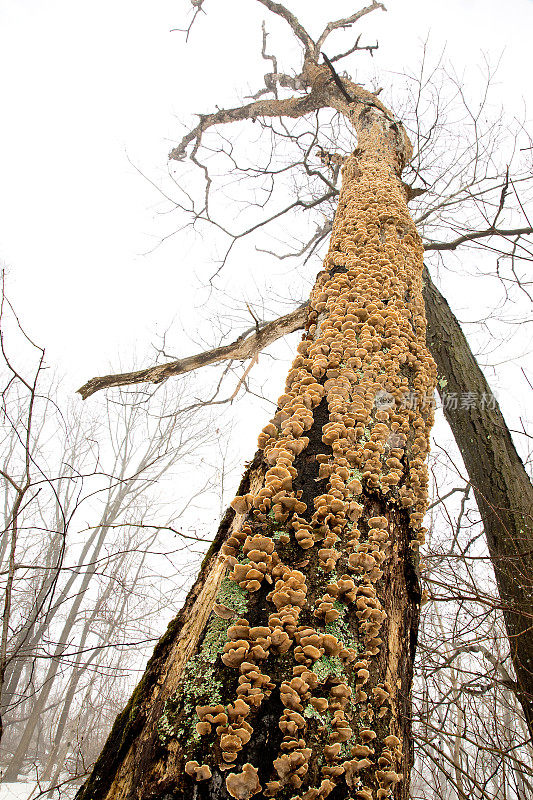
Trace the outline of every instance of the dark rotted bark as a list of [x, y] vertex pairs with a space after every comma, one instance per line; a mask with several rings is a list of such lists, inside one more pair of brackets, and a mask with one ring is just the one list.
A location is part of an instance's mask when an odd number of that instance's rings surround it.
[[[187, 623], [198, 613], [202, 587], [209, 581], [221, 547], [231, 531], [236, 514], [230, 507], [222, 521], [215, 539], [203, 563], [201, 573], [189, 593], [183, 607], [157, 645], [144, 675], [124, 710], [118, 717], [88, 780], [78, 793], [77, 800], [100, 800], [107, 797], [138, 800], [233, 800], [226, 789], [224, 773], [215, 771], [210, 781], [195, 783], [176, 775], [170, 764], [171, 759], [159, 742], [156, 721], [161, 717], [169, 692], [158, 694], [160, 685], [168, 680], [177, 644]], [[389, 614], [381, 635], [388, 644], [377, 657], [373, 670], [376, 682], [382, 681], [393, 672], [399, 683], [397, 697], [398, 729], [407, 745], [403, 753], [403, 770], [409, 771], [414, 757], [411, 735], [411, 688], [419, 622], [420, 590], [416, 558], [410, 545], [412, 538], [408, 512], [395, 508], [388, 508], [377, 494], [370, 493], [365, 500], [366, 516], [389, 513], [394, 545], [384, 582], [382, 597]], [[277, 723], [283, 707], [277, 690], [261, 707], [254, 719], [254, 734], [243, 760], [251, 760], [259, 767], [260, 782], [268, 779], [282, 736]], [[246, 470], [239, 488], [239, 493], [245, 493], [259, 481], [266, 468], [259, 451]], [[316, 471], [314, 458], [306, 451], [300, 458], [301, 489], [311, 493]], [[320, 434], [325, 417], [317, 408], [317, 421], [310, 433], [310, 451], [319, 450]], [[346, 800], [353, 792], [342, 779], [329, 796], [330, 800]], [[409, 792], [407, 783], [396, 786], [395, 800], [408, 800]], [[131, 769], [130, 779], [123, 782], [119, 774], [128, 761]], [[258, 617], [265, 598], [258, 592], [254, 601]], [[265, 800], [262, 792], [254, 798]]]
[[[500, 409], [455, 317], [446, 301], [435, 286], [426, 268], [424, 274], [428, 345], [437, 364], [439, 374], [447, 381], [445, 387], [439, 387], [440, 393], [459, 398], [459, 403], [444, 402], [444, 412], [463, 457], [483, 523], [490, 555], [494, 569], [516, 677], [515, 693], [522, 707], [531, 738], [533, 738], [533, 486], [512, 441], [511, 436]], [[466, 394], [474, 401], [466, 408], [461, 406], [461, 396]]]

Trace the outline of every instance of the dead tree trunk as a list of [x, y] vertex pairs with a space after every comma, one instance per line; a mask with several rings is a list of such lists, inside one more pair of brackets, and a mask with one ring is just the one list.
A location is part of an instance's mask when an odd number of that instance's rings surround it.
[[412, 756], [410, 696], [419, 609], [417, 554], [427, 496], [426, 467], [435, 366], [426, 348], [422, 284], [422, 245], [410, 217], [400, 175], [411, 148], [402, 128], [381, 110], [362, 102], [345, 110], [357, 130], [358, 148], [345, 162], [342, 187], [328, 254], [311, 296], [304, 337], [290, 371], [277, 414], [259, 436], [259, 449], [225, 518], [185, 606], [157, 646], [145, 674], [115, 726], [87, 784], [80, 790], [79, 800], [111, 798], [239, 799], [275, 797], [279, 800], [407, 799]]
[[457, 397], [467, 395], [476, 401], [467, 408], [458, 403], [444, 403], [444, 412], [452, 430], [467, 469], [483, 524], [500, 596], [516, 679], [515, 693], [522, 708], [530, 734], [533, 738], [533, 486], [512, 441], [511, 436], [497, 402], [492, 399], [490, 388], [470, 349], [458, 322], [446, 301], [425, 271], [425, 292], [428, 321], [428, 344], [436, 361], [439, 373], [446, 378], [445, 391]]

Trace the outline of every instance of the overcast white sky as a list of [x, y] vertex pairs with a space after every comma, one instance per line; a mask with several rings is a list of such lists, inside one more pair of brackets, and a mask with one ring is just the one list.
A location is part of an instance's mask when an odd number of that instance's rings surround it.
[[[204, 255], [176, 236], [145, 256], [172, 226], [172, 218], [157, 219], [160, 197], [129, 161], [158, 183], [167, 173], [167, 152], [179, 137], [177, 120], [192, 120], [190, 114], [237, 102], [238, 97], [260, 88], [266, 63], [260, 59], [261, 21], [270, 15], [253, 0], [205, 0], [206, 15], [200, 16], [187, 45], [179, 31], [191, 16], [189, 0], [91, 0], [0, 0], [0, 105], [3, 120], [0, 130], [0, 259], [9, 270], [9, 290], [19, 314], [32, 336], [47, 348], [49, 362], [65, 374], [65, 386], [72, 392], [90, 376], [106, 371], [109, 364], [129, 366], [135, 351], [144, 354], [156, 333], [176, 318], [186, 326], [193, 326], [202, 295], [191, 275], [201, 271]], [[378, 39], [380, 47], [372, 63], [365, 54], [346, 66], [356, 73], [363, 60], [379, 74], [382, 85], [390, 87], [395, 71], [415, 69], [422, 41], [430, 34], [431, 52], [436, 54], [446, 43], [448, 56], [474, 94], [483, 52], [495, 63], [502, 57], [498, 77], [501, 100], [511, 112], [522, 115], [524, 101], [533, 109], [531, 46], [533, 3], [529, 0], [449, 0], [443, 2], [389, 0], [387, 13], [377, 11], [363, 20], [359, 28], [368, 43]], [[328, 19], [347, 15], [361, 6], [353, 0], [331, 0], [327, 4], [298, 0], [288, 0], [287, 4], [315, 34]], [[289, 32], [281, 21], [268, 20], [271, 47], [281, 53]], [[465, 310], [465, 297], [449, 298], [456, 309]], [[282, 66], [298, 67], [298, 59]]]
[[[0, 263], [8, 268], [8, 292], [26, 329], [35, 341], [46, 347], [48, 363], [64, 376], [63, 388], [67, 398], [91, 376], [146, 365], [135, 358], [145, 356], [158, 334], [175, 321], [171, 350], [177, 356], [193, 352], [195, 333], [209, 338], [209, 319], [202, 317], [203, 279], [212, 273], [209, 243], [176, 236], [155, 247], [173, 228], [173, 214], [162, 215], [161, 196], [139, 171], [159, 185], [168, 186], [167, 154], [182, 135], [177, 121], [193, 123], [193, 114], [233, 105], [261, 87], [267, 67], [260, 57], [262, 19], [268, 19], [270, 49], [285, 55], [279, 67], [291, 72], [300, 66], [299, 51], [282, 21], [272, 19], [255, 0], [205, 0], [206, 15], [200, 15], [187, 45], [179, 31], [190, 19], [190, 0], [0, 0]], [[483, 56], [498, 67], [496, 99], [510, 115], [524, 118], [524, 103], [533, 109], [532, 58], [533, 0], [389, 0], [387, 13], [377, 11], [364, 19], [359, 28], [366, 43], [380, 42], [373, 60], [363, 53], [345, 66], [357, 81], [367, 81], [377, 74], [381, 86], [390, 89], [403, 71], [416, 72], [422, 44], [430, 35], [429, 54], [435, 60], [443, 49], [473, 100], [481, 89]], [[512, 429], [532, 419], [531, 392], [520, 370], [532, 366], [530, 328], [522, 325], [500, 329], [514, 336], [496, 352], [485, 351], [483, 364], [505, 362], [486, 372]], [[490, 281], [470, 281], [451, 272], [443, 275], [445, 294], [462, 321], [481, 319], [492, 304]], [[255, 451], [256, 435], [270, 413], [265, 403], [239, 404], [229, 450], [231, 463], [239, 465]], [[330, 19], [346, 16], [361, 7], [355, 0], [286, 0], [313, 35]], [[282, 274], [288, 264], [249, 254], [235, 258], [232, 273], [242, 277], [238, 300], [249, 298], [272, 270]], [[274, 401], [282, 392], [286, 364], [262, 355], [253, 373]], [[191, 507], [179, 522], [203, 534], [215, 531], [220, 509], [210, 494], [206, 508]], [[208, 471], [201, 463], [185, 479], [172, 477], [159, 489], [171, 510]], [[446, 453], [462, 468], [441, 414], [436, 415], [434, 458]], [[224, 503], [230, 499], [241, 471], [238, 465], [226, 479]], [[278, 345], [278, 352], [288, 360], [295, 342]], [[220, 456], [213, 451], [208, 457], [220, 467]], [[529, 440], [517, 436], [522, 454]], [[187, 553], [187, 568], [194, 569], [193, 557]], [[250, 127], [250, 153], [256, 131]], [[96, 399], [85, 407], [99, 411]], [[474, 347], [484, 342], [473, 335]], [[452, 469], [444, 477], [454, 480]]]

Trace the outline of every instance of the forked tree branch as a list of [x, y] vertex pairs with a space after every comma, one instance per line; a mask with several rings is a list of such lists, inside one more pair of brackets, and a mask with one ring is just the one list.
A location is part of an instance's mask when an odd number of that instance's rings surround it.
[[245, 360], [256, 357], [258, 353], [282, 337], [303, 327], [306, 318], [308, 302], [306, 302], [292, 312], [264, 325], [250, 336], [242, 335], [231, 343], [205, 352], [163, 364], [132, 372], [92, 378], [77, 391], [84, 400], [101, 389], [151, 382], [155, 384], [163, 382], [170, 377], [179, 375], [226, 360]]
[[[287, 99], [256, 100], [248, 105], [231, 109], [222, 109], [210, 114], [200, 115], [200, 123], [185, 135], [177, 146], [170, 151], [169, 160], [182, 160], [186, 157], [188, 145], [194, 142], [192, 153], [193, 160], [201, 143], [202, 135], [207, 129], [216, 125], [262, 117], [285, 117], [298, 118], [330, 104], [329, 92], [323, 91], [325, 87], [317, 88], [311, 81], [310, 91], [302, 97], [294, 97]], [[294, 15], [283, 5], [272, 0], [256, 0], [270, 11], [286, 20], [295, 35], [303, 44], [305, 49], [303, 70], [301, 75], [292, 80], [288, 76], [273, 74], [270, 78], [274, 86], [276, 79], [283, 79], [283, 85], [291, 85], [298, 90], [300, 81], [302, 90], [309, 87], [308, 69], [313, 65], [317, 67], [322, 44], [333, 30], [349, 27], [360, 18], [379, 8], [386, 9], [383, 5], [375, 0], [372, 4], [348, 17], [328, 23], [316, 44]], [[351, 95], [341, 83], [329, 61], [329, 66], [344, 98], [349, 103], [360, 103], [375, 107], [395, 122], [387, 108], [371, 93], [350, 81]], [[266, 58], [273, 58], [266, 55], [265, 47], [266, 43], [264, 26], [262, 55]], [[260, 90], [254, 97], [259, 98], [267, 90]]]
[[293, 13], [288, 10], [284, 5], [268, 0], [257, 0], [273, 13], [283, 18], [290, 26], [296, 36], [302, 43], [305, 49], [305, 56], [309, 57], [313, 55], [315, 48], [315, 44], [307, 32]]
[[[361, 33], [357, 38], [354, 44], [346, 51], [342, 53], [338, 54], [334, 56], [330, 59], [331, 62], [335, 62], [341, 60], [346, 57], [358, 51], [365, 51], [369, 52], [372, 57], [373, 55], [373, 51], [378, 49], [379, 45], [377, 42], [373, 45], [360, 45]], [[380, 90], [375, 93], [377, 95]]]
[[382, 3], [374, 1], [371, 5], [364, 8], [350, 16], [345, 18], [330, 22], [327, 25], [317, 42], [315, 48], [315, 58], [317, 58], [327, 37], [335, 30], [341, 28], [345, 29], [350, 27], [365, 15], [377, 9], [387, 10]]
[[305, 58], [311, 58], [316, 61], [323, 45], [328, 36], [335, 30], [348, 28], [364, 16], [379, 8], [379, 9], [386, 10], [383, 4], [374, 0], [371, 5], [364, 8], [347, 17], [329, 22], [316, 43], [315, 43], [296, 17], [282, 4], [274, 2], [271, 0], [257, 0], [273, 13], [283, 18], [290, 26], [296, 37], [301, 41], [304, 46], [305, 52]]

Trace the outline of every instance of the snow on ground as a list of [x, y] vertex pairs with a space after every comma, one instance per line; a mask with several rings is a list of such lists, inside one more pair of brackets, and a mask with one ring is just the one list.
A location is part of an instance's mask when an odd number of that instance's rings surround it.
[[4, 783], [0, 784], [0, 800], [28, 800], [31, 796], [39, 793], [39, 789], [34, 781], [22, 782], [18, 782]]
[[46, 797], [46, 800], [72, 800], [77, 790], [78, 786], [70, 783], [67, 778], [65, 782], [61, 785], [60, 789], [48, 794], [33, 780], [4, 783], [0, 783], [0, 800], [35, 800]]

